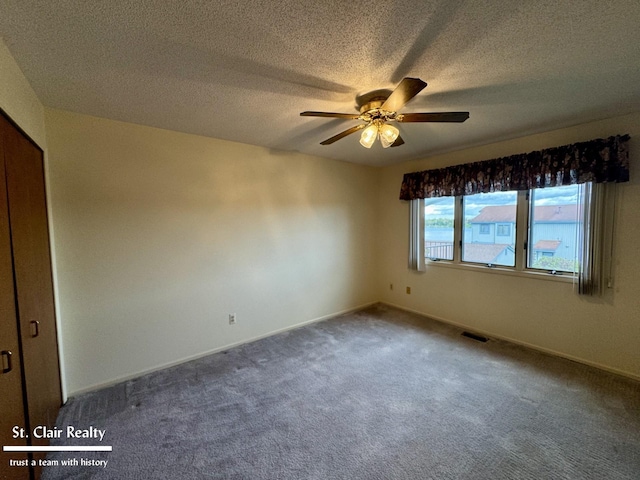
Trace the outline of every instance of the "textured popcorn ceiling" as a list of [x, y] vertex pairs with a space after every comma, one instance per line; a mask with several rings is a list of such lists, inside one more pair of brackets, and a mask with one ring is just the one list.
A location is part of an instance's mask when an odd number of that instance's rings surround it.
[[[140, 0], [96, 2], [61, 0], [12, 0], [0, 2], [0, 34], [45, 106], [283, 150], [375, 165], [382, 165], [613, 116], [640, 110], [640, 1], [520, 1], [382, 0], [354, 1], [316, 0], [180, 1]], [[358, 122], [298, 116], [304, 110], [355, 112], [355, 95], [376, 88], [392, 88], [405, 76], [420, 77], [430, 85], [402, 110], [406, 112], [470, 111], [470, 119], [461, 124], [400, 124], [406, 145], [384, 151], [377, 142], [370, 151], [360, 146], [357, 133], [326, 147], [318, 143]]]

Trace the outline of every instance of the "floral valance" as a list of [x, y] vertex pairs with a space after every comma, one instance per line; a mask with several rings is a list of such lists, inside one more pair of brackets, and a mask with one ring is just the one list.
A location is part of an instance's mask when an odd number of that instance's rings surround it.
[[400, 193], [400, 200], [406, 200], [445, 196], [455, 196], [498, 191], [521, 190], [584, 183], [625, 182], [629, 181], [628, 134], [604, 138], [495, 159], [448, 167], [405, 174]]

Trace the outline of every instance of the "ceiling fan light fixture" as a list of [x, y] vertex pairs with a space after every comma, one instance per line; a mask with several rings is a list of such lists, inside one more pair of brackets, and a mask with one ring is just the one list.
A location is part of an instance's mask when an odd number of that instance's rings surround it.
[[361, 135], [360, 141], [359, 143], [366, 148], [371, 148], [377, 137], [378, 133], [378, 126], [372, 123], [364, 129]]
[[320, 145], [330, 145], [343, 138], [356, 132], [361, 131], [360, 143], [366, 148], [371, 148], [377, 137], [379, 136], [383, 148], [396, 147], [405, 143], [397, 128], [387, 124], [387, 122], [400, 122], [404, 123], [431, 122], [462, 123], [469, 118], [469, 112], [437, 112], [403, 113], [399, 112], [405, 105], [427, 86], [427, 83], [418, 78], [404, 77], [393, 91], [385, 89], [375, 90], [356, 96], [357, 109], [361, 114], [312, 111], [300, 112], [300, 116], [332, 118], [364, 121], [321, 142]]
[[381, 145], [382, 143], [383, 148], [387, 148], [391, 146], [395, 142], [399, 135], [399, 131], [396, 127], [386, 124], [382, 124], [379, 129], [380, 139]]

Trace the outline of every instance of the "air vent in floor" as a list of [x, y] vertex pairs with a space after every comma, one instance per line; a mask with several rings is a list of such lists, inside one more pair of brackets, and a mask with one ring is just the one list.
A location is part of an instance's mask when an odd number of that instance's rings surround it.
[[488, 341], [488, 338], [465, 331], [461, 335], [483, 343]]

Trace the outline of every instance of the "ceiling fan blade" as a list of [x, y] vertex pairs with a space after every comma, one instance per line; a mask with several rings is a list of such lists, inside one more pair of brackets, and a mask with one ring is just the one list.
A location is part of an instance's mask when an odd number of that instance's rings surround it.
[[363, 123], [350, 128], [326, 140], [320, 143], [323, 145], [328, 145], [333, 143], [353, 133], [366, 127], [368, 125]]
[[300, 116], [323, 117], [335, 118], [352, 119], [357, 119], [361, 116], [358, 114], [336, 113], [326, 112], [306, 111], [301, 113], [300, 112]]
[[427, 83], [417, 78], [405, 77], [391, 94], [380, 108], [387, 111], [396, 112], [401, 109], [404, 105], [427, 86]]
[[397, 115], [397, 121], [402, 122], [455, 122], [460, 123], [466, 121], [469, 117], [469, 112], [442, 112], [438, 113], [410, 113]]
[[399, 135], [394, 142], [390, 147], [396, 147], [404, 144], [405, 143], [401, 136]]

